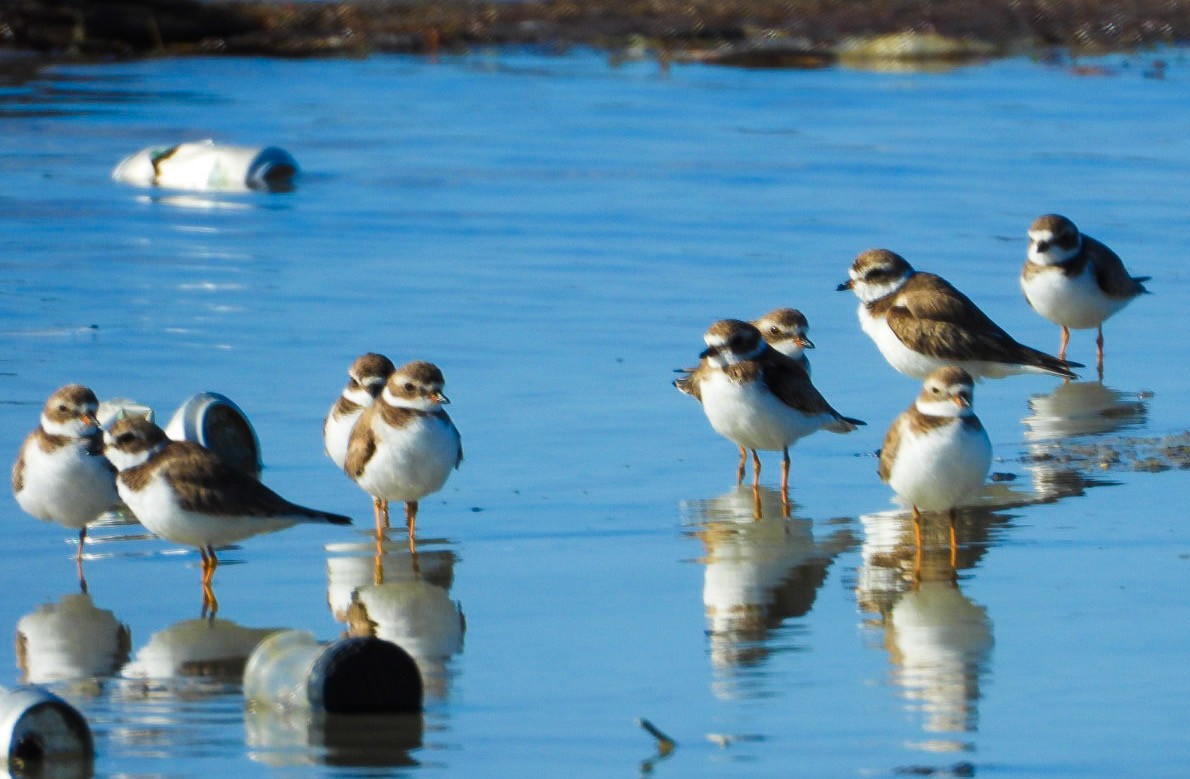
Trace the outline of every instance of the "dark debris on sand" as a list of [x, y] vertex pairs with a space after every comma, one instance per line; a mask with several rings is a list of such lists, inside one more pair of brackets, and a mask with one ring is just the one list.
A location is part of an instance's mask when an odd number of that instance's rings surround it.
[[1190, 0], [763, 0], [503, 0], [494, 3], [465, 0], [356, 0], [352, 2], [312, 2], [189, 0], [5, 0], [0, 5], [0, 47], [81, 59], [165, 55], [365, 56], [377, 52], [423, 53], [465, 51], [478, 46], [533, 45], [559, 49], [579, 44], [615, 51], [631, 49], [665, 60], [694, 60], [733, 65], [810, 68], [850, 56], [913, 59], [958, 59], [1058, 47], [1076, 51], [1117, 51], [1190, 41]]

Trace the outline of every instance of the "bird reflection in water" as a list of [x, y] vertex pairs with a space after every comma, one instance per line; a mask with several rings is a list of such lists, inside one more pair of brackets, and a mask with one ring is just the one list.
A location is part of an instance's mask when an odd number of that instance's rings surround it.
[[[854, 545], [854, 537], [846, 530], [835, 531], [825, 541], [816, 542], [809, 519], [789, 518], [781, 493], [770, 489], [742, 487], [719, 497], [685, 502], [682, 507], [687, 534], [701, 540], [705, 554], [697, 561], [705, 565], [703, 597], [709, 628], [712, 665], [730, 676], [734, 669], [760, 664], [773, 650], [769, 643], [770, 633], [786, 621], [809, 613], [834, 557]], [[723, 697], [736, 697], [741, 693], [725, 679], [716, 692]]]
[[1145, 424], [1148, 411], [1144, 393], [1128, 393], [1111, 389], [1099, 382], [1062, 382], [1051, 393], [1034, 395], [1029, 400], [1030, 415], [1023, 419], [1028, 450], [1027, 458], [1032, 476], [1035, 502], [1047, 502], [1083, 493], [1086, 487], [1105, 484], [1089, 475], [1107, 465], [1095, 444], [1095, 438]]
[[1008, 521], [1007, 516], [980, 510], [960, 511], [955, 529], [958, 544], [957, 553], [952, 553], [947, 526], [924, 524], [922, 544], [916, 544], [912, 518], [905, 512], [883, 512], [861, 516], [865, 537], [856, 593], [860, 609], [871, 616], [865, 625], [882, 633], [881, 646], [887, 651], [893, 666], [891, 678], [908, 702], [907, 708], [924, 716], [923, 730], [932, 737], [914, 747], [933, 752], [967, 751], [972, 748], [964, 736], [976, 731], [981, 678], [989, 671], [993, 642], [992, 625], [985, 608], [971, 601], [959, 587], [958, 570], [974, 567], [988, 545], [991, 533]]
[[1099, 382], [1062, 382], [1051, 393], [1034, 395], [1029, 398], [1030, 415], [1023, 420], [1026, 427], [1026, 439], [1032, 442], [1047, 442], [1054, 444], [1071, 437], [1104, 434], [1144, 424], [1148, 411], [1144, 393], [1127, 393], [1111, 389]]
[[451, 549], [426, 549], [437, 542], [419, 539], [412, 552], [403, 539], [401, 543], [391, 542], [383, 531], [374, 542], [345, 543], [328, 545], [328, 601], [335, 619], [345, 624], [347, 634], [355, 636], [373, 636], [395, 643], [409, 653], [418, 664], [427, 696], [441, 699], [447, 696], [451, 673], [448, 662], [462, 650], [465, 628], [465, 619], [459, 603], [450, 598], [456, 555]]
[[54, 603], [43, 604], [32, 612], [21, 617], [16, 626], [16, 660], [23, 684], [47, 684], [66, 683], [70, 693], [90, 697], [101, 694], [105, 680], [113, 676], [128, 660], [131, 646], [131, 632], [112, 611], [96, 607], [89, 593], [65, 594]]
[[208, 616], [199, 618], [183, 620], [155, 632], [120, 672], [123, 682], [120, 689], [127, 698], [180, 697], [184, 698], [222, 694], [236, 690], [241, 683], [247, 659], [258, 644], [281, 627], [248, 628], [229, 620]]

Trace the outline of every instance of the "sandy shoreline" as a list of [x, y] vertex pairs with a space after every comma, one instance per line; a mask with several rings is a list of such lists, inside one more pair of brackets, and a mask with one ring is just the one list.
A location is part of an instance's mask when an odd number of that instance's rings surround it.
[[193, 0], [13, 0], [0, 9], [0, 49], [76, 59], [96, 59], [170, 55], [363, 56], [374, 53], [458, 52], [491, 45], [533, 45], [554, 48], [582, 45], [630, 55], [756, 67], [817, 67], [842, 59], [958, 60], [1057, 49], [1097, 53], [1183, 43], [1190, 39], [1190, 2], [1181, 0], [954, 0], [944, 3], [916, 0], [521, 0], [505, 2], [360, 0], [340, 3], [200, 2]]

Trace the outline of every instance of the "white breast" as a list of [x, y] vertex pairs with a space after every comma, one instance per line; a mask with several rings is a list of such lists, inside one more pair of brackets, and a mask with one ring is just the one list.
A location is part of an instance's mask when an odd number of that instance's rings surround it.
[[862, 328], [874, 342], [888, 363], [897, 371], [912, 377], [923, 379], [935, 370], [952, 363], [914, 351], [906, 346], [888, 325], [885, 318], [872, 316], [865, 305], [861, 304], [858, 309], [858, 316]]
[[337, 417], [333, 415], [334, 405], [328, 414], [324, 427], [324, 444], [326, 453], [339, 468], [343, 468], [346, 460], [349, 441], [351, 432], [356, 422], [363, 413], [363, 409]]
[[897, 494], [923, 511], [943, 511], [964, 504], [978, 493], [990, 468], [991, 460], [991, 445], [985, 429], [972, 430], [957, 421], [916, 435], [908, 431], [906, 423], [902, 421], [902, 437], [888, 482]]
[[160, 537], [178, 544], [197, 547], [219, 547], [234, 543], [259, 534], [288, 527], [301, 519], [297, 517], [219, 516], [188, 511], [180, 505], [175, 492], [160, 472], [156, 472], [142, 490], [135, 491], [118, 481], [119, 495], [145, 528]]
[[373, 431], [377, 439], [377, 448], [362, 473], [356, 480], [362, 489], [372, 496], [394, 501], [415, 501], [442, 488], [457, 461], [460, 442], [457, 430], [450, 424], [436, 416], [422, 416], [399, 428], [390, 428], [378, 415], [372, 419]]
[[717, 371], [701, 383], [702, 406], [713, 428], [720, 434], [737, 444], [751, 449], [780, 451], [802, 437], [807, 436], [835, 420], [830, 414], [806, 415], [787, 406], [775, 396], [759, 381], [738, 384], [729, 379], [726, 374]]
[[1075, 329], [1086, 329], [1098, 327], [1102, 322], [1125, 306], [1131, 299], [1114, 299], [1107, 296], [1100, 288], [1094, 276], [1092, 266], [1087, 262], [1082, 272], [1069, 278], [1058, 268], [1050, 268], [1027, 279], [1022, 275], [1021, 285], [1025, 295], [1031, 306], [1044, 317], [1056, 324]]
[[906, 346], [894, 332], [883, 317], [873, 317], [861, 303], [859, 310], [859, 319], [863, 330], [871, 337], [886, 360], [894, 369], [905, 375], [919, 379], [924, 379], [938, 368], [950, 366], [961, 367], [976, 378], [999, 378], [1020, 373], [1033, 373], [1046, 374], [1045, 370], [1032, 366], [975, 359], [965, 360], [956, 360], [937, 358], [913, 350]]
[[114, 476], [108, 468], [105, 459], [87, 454], [85, 441], [76, 441], [47, 453], [34, 440], [28, 440], [22, 450], [25, 465], [23, 475], [24, 487], [15, 496], [18, 503], [25, 512], [45, 521], [54, 521], [68, 528], [79, 529], [116, 504], [118, 500]]

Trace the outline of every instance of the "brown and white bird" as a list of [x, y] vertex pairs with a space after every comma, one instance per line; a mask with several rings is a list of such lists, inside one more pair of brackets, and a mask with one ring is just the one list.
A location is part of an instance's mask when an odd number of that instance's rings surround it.
[[211, 584], [218, 562], [217, 549], [259, 534], [277, 531], [302, 522], [322, 522], [342, 525], [352, 523], [349, 517], [303, 507], [288, 501], [245, 472], [234, 467], [203, 446], [193, 442], [170, 440], [159, 426], [141, 417], [126, 417], [115, 421], [104, 435], [105, 453], [119, 471], [116, 481], [119, 496], [147, 530], [169, 541], [198, 548], [202, 559], [203, 608], [218, 609]]
[[806, 317], [801, 311], [791, 308], [779, 308], [765, 314], [751, 323], [760, 330], [763, 337], [773, 348], [800, 363], [807, 373], [811, 372], [809, 361], [804, 350], [816, 348], [808, 336], [809, 325]]
[[348, 370], [348, 381], [340, 396], [331, 407], [324, 421], [323, 432], [325, 451], [339, 469], [344, 467], [351, 431], [359, 417], [381, 391], [395, 367], [391, 360], [384, 355], [368, 352], [355, 359]]
[[957, 509], [978, 493], [990, 468], [992, 451], [989, 437], [972, 408], [974, 379], [967, 371], [956, 367], [945, 367], [933, 371], [924, 381], [921, 392], [910, 407], [899, 415], [888, 428], [880, 454], [879, 477], [912, 506], [916, 537], [920, 546], [920, 512], [947, 512], [950, 518], [952, 547], [954, 543], [954, 525]]
[[444, 379], [441, 369], [429, 362], [413, 361], [396, 369], [373, 404], [365, 410], [352, 431], [345, 467], [346, 472], [373, 500], [378, 534], [389, 524], [387, 501], [397, 500], [405, 502], [406, 525], [410, 549], [414, 549], [415, 525], [420, 499], [442, 488], [451, 472], [459, 466], [463, 458], [460, 433], [442, 406], [450, 402], [443, 393]]
[[[807, 372], [800, 364], [771, 347], [752, 323], [729, 319], [715, 322], [703, 336], [707, 347], [700, 355], [700, 363], [689, 375], [673, 382], [678, 389], [697, 398], [713, 428], [742, 449], [783, 452], [781, 490], [783, 499], [788, 502], [789, 448], [797, 440], [821, 429], [839, 433], [851, 432], [864, 422], [839, 415], [813, 385]], [[754, 487], [759, 487], [759, 461], [754, 453]]]
[[1028, 254], [1020, 278], [1021, 287], [1027, 300], [1035, 311], [1061, 327], [1060, 358], [1065, 358], [1071, 329], [1097, 329], [1097, 364], [1101, 377], [1103, 368], [1103, 322], [1139, 296], [1149, 291], [1142, 284], [1151, 277], [1131, 277], [1117, 254], [1104, 244], [1080, 232], [1072, 221], [1062, 215], [1049, 214], [1038, 217], [1030, 226]]
[[1019, 373], [1043, 373], [1069, 378], [1077, 378], [1070, 368], [1082, 364], [1065, 361], [1019, 343], [994, 322], [966, 296], [938, 275], [915, 271], [903, 257], [883, 248], [863, 251], [855, 258], [849, 272], [849, 280], [839, 285], [838, 290], [852, 290], [860, 300], [858, 314], [861, 326], [893, 368], [908, 376], [923, 379], [938, 368], [949, 366], [961, 367], [976, 378], [997, 378]]
[[[760, 330], [762, 336], [770, 346], [789, 357], [801, 366], [809, 377], [811, 370], [810, 363], [803, 351], [816, 348], [808, 337], [809, 326], [806, 317], [799, 310], [790, 308], [778, 308], [751, 322]], [[683, 375], [673, 382], [675, 387], [685, 394], [693, 395], [690, 375], [697, 369], [690, 368], [678, 370]], [[748, 449], [739, 446], [739, 460], [737, 468], [737, 485], [742, 484], [746, 468]], [[759, 456], [754, 449], [752, 455], [755, 472], [759, 467]]]
[[99, 404], [93, 391], [82, 385], [72, 384], [60, 388], [50, 395], [42, 409], [39, 425], [24, 440], [12, 470], [12, 489], [17, 502], [24, 511], [43, 521], [52, 521], [79, 532], [76, 561], [82, 561], [88, 524], [118, 503], [115, 470], [102, 453], [102, 437], [96, 417]]

